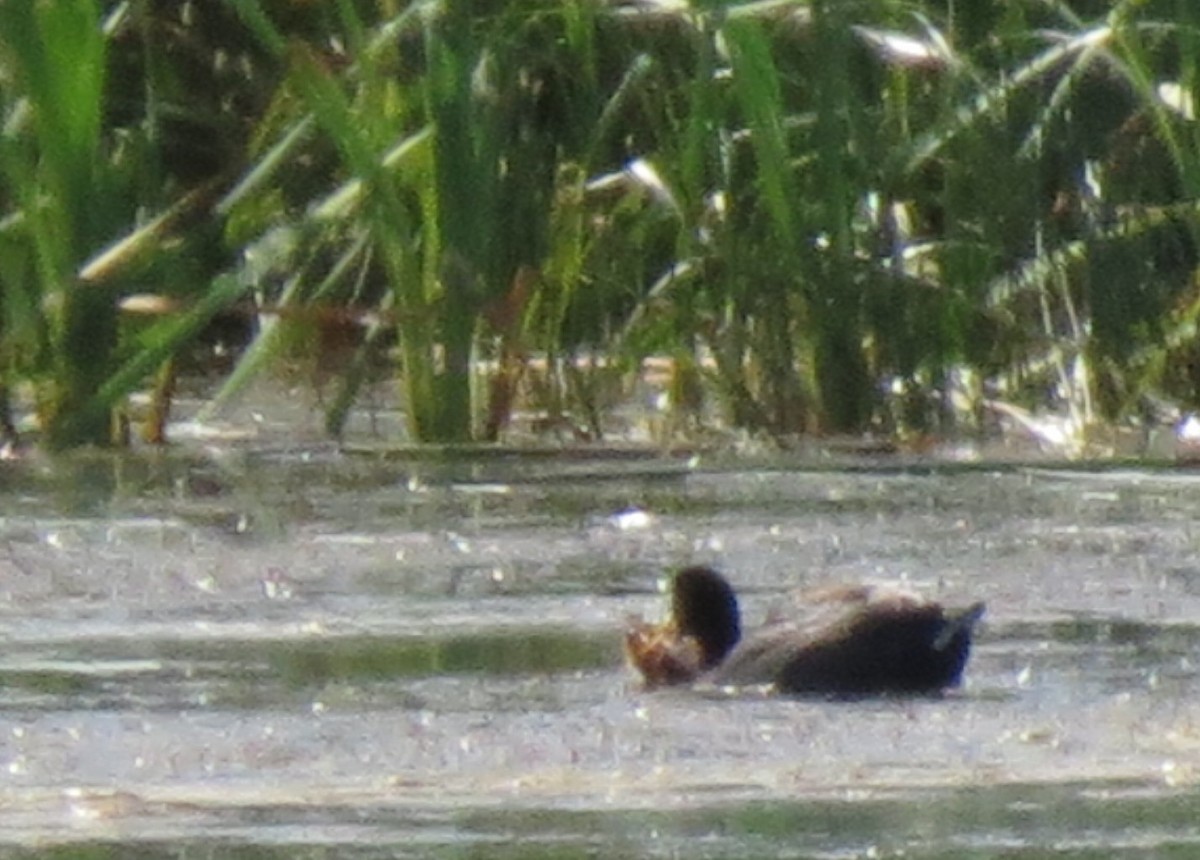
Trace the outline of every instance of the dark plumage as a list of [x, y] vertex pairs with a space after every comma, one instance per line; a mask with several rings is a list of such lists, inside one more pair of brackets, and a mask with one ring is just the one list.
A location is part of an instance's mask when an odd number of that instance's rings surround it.
[[960, 611], [947, 611], [939, 604], [902, 591], [872, 586], [828, 588], [808, 593], [792, 618], [773, 619], [743, 640], [737, 596], [724, 576], [707, 567], [689, 567], [673, 577], [671, 618], [661, 626], [636, 622], [626, 634], [626, 654], [650, 687], [705, 681], [720, 685], [771, 685], [783, 693], [852, 696], [888, 693], [931, 694], [959, 684], [969, 654], [973, 629], [985, 610], [981, 602]]

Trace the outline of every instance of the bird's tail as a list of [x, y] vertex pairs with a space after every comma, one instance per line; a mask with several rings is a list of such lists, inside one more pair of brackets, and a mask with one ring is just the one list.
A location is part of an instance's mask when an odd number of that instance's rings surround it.
[[987, 606], [982, 602], [976, 602], [965, 609], [947, 613], [944, 624], [933, 643], [933, 648], [939, 651], [944, 650], [950, 646], [960, 634], [964, 633], [969, 636], [974, 626], [981, 619], [985, 612]]

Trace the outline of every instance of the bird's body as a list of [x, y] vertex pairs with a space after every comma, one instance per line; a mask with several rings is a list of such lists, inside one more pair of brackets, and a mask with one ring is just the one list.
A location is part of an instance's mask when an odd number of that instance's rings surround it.
[[743, 638], [737, 596], [723, 576], [707, 567], [691, 567], [677, 574], [672, 583], [672, 617], [663, 625], [635, 624], [626, 634], [626, 653], [649, 687], [705, 682], [720, 685], [770, 685], [782, 693], [851, 696], [882, 694], [931, 694], [959, 684], [970, 650], [972, 631], [985, 609], [980, 602], [956, 613], [906, 591], [876, 586], [830, 587], [806, 594], [793, 612], [775, 614], [762, 628]]

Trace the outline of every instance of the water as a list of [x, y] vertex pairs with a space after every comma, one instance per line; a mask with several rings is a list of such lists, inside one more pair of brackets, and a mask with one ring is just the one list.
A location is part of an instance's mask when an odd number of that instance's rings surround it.
[[[876, 463], [815, 470], [777, 462], [761, 468], [666, 459], [498, 457], [397, 460], [319, 448], [117, 459], [95, 455], [61, 463], [0, 465], [0, 857], [689, 857], [1131, 858], [1200, 856], [1200, 710], [1197, 706], [1200, 584], [1196, 529], [1200, 476], [1185, 472], [1016, 468], [899, 469]], [[941, 699], [834, 702], [639, 690], [620, 660], [620, 632], [629, 614], [660, 615], [663, 571], [691, 562], [718, 563], [740, 587], [751, 624], [794, 587], [844, 580], [902, 580], [951, 604], [986, 599], [989, 610], [962, 689]]]

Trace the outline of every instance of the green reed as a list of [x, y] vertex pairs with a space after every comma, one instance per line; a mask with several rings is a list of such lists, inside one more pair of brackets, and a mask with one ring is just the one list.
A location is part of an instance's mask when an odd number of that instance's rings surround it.
[[[121, 440], [125, 397], [142, 386], [214, 315], [242, 292], [204, 264], [213, 247], [202, 227], [213, 193], [212, 185], [173, 182], [164, 170], [165, 114], [162, 103], [172, 83], [179, 89], [180, 71], [165, 68], [160, 55], [136, 57], [137, 73], [129, 73], [130, 51], [113, 44], [116, 34], [137, 28], [140, 5], [112, 4], [106, 10], [92, 0], [67, 0], [61, 3], [13, 3], [0, 8], [0, 104], [5, 122], [0, 130], [0, 285], [3, 289], [3, 322], [0, 328], [0, 368], [6, 390], [29, 384], [44, 444], [53, 449]], [[153, 291], [202, 299], [181, 316], [148, 326], [121, 319], [120, 302], [130, 294]], [[178, 236], [183, 224], [193, 229], [187, 237]]]
[[94, 396], [110, 368], [117, 339], [117, 320], [113, 294], [103, 286], [83, 283], [77, 277], [78, 266], [112, 234], [113, 177], [104, 167], [102, 106], [106, 71], [106, 48], [97, 3], [72, 0], [60, 4], [6, 3], [0, 10], [0, 41], [6, 77], [11, 78], [4, 101], [6, 120], [0, 139], [0, 159], [9, 209], [6, 229], [4, 353], [10, 366], [43, 379], [37, 395], [51, 446], [107, 439], [109, 420]]
[[[583, 0], [286, 3], [252, 0], [196, 5], [186, 20], [156, 4], [71, 2], [0, 5], [2, 349], [6, 385], [32, 383], [50, 445], [104, 441], [113, 411], [219, 313], [249, 294], [271, 311], [217, 401], [218, 405], [286, 351], [279, 319], [347, 307], [361, 332], [356, 355], [339, 368], [326, 426], [337, 435], [376, 355], [395, 347], [410, 437], [424, 441], [496, 440], [522, 401], [601, 433], [608, 386], [651, 354], [673, 357], [675, 408], [699, 421], [713, 398], [732, 424], [771, 433], [943, 430], [997, 397], [1023, 405], [1066, 407], [1082, 424], [1130, 415], [1147, 393], [1199, 403], [1196, 274], [1200, 136], [1194, 116], [1200, 13], [1184, 0], [977, 3], [791, 0], [653, 7]], [[148, 325], [121, 318], [117, 306], [131, 292], [169, 293], [180, 314]]]

